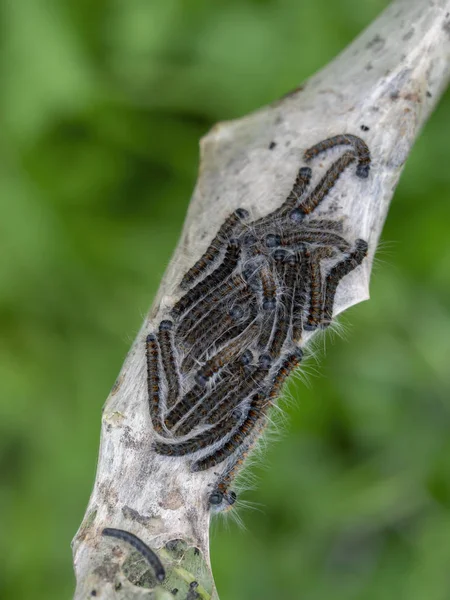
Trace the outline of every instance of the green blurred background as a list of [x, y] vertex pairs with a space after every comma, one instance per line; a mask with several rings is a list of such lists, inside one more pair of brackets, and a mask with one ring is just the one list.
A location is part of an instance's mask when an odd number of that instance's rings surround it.
[[[196, 176], [199, 139], [216, 121], [241, 116], [289, 91], [335, 56], [388, 4], [385, 0], [333, 0], [1, 0], [0, 5], [0, 111], [1, 129], [0, 204], [0, 387], [0, 598], [60, 600], [71, 597], [74, 584], [69, 544], [83, 516], [95, 474], [101, 407], [152, 299], [178, 237]], [[450, 596], [450, 238], [450, 170], [446, 165], [449, 154], [450, 96], [446, 96], [428, 123], [409, 160], [391, 208], [371, 286], [372, 301], [353, 308], [343, 319], [348, 325], [346, 340], [331, 340], [308, 389], [299, 382], [290, 386], [296, 401], [289, 404], [285, 430], [256, 469], [258, 488], [243, 495], [259, 509], [241, 513], [248, 530], [219, 524], [213, 528], [212, 559], [221, 600], [290, 598], [348, 600], [448, 600]]]

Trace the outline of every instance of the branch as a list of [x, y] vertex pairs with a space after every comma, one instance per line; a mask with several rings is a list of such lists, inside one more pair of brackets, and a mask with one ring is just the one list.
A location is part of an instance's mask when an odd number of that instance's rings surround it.
[[[103, 410], [100, 453], [95, 484], [84, 519], [73, 541], [75, 570], [77, 578], [76, 600], [94, 597], [105, 599], [173, 598], [172, 590], [178, 589], [177, 599], [217, 598], [210, 568], [209, 551], [210, 493], [217, 479], [218, 468], [191, 473], [189, 460], [169, 458], [155, 453], [151, 446], [155, 439], [148, 412], [145, 340], [182, 295], [179, 283], [184, 273], [200, 257], [227, 216], [241, 206], [248, 211], [253, 221], [280, 207], [289, 193], [307, 148], [328, 137], [344, 133], [361, 136], [370, 148], [372, 163], [369, 177], [364, 179], [347, 170], [327, 196], [328, 214], [343, 220], [347, 238], [368, 240], [369, 256], [359, 268], [347, 275], [339, 285], [334, 304], [334, 315], [367, 298], [371, 263], [396, 184], [416, 137], [448, 83], [449, 72], [450, 34], [450, 0], [397, 0], [331, 64], [283, 99], [240, 120], [217, 124], [201, 142], [201, 162], [199, 176], [180, 241], [163, 280], [154, 305], [131, 350]], [[126, 541], [101, 535], [106, 527], [132, 532], [149, 547], [145, 550], [131, 539], [136, 551]], [[327, 154], [314, 162], [314, 169], [321, 173], [330, 163]], [[155, 552], [165, 570], [165, 578], [152, 561]], [[305, 332], [304, 343], [315, 333]]]

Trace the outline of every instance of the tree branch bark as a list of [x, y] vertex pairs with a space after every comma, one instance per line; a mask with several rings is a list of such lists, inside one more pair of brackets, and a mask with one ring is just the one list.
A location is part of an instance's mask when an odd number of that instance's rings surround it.
[[[97, 597], [103, 599], [174, 598], [170, 590], [178, 589], [177, 599], [216, 597], [210, 566], [209, 551], [210, 512], [206, 498], [215, 474], [209, 472], [191, 473], [185, 460], [169, 461], [151, 451], [153, 436], [148, 410], [144, 341], [162, 312], [180, 298], [179, 280], [204, 251], [225, 218], [239, 206], [248, 210], [253, 220], [265, 215], [281, 204], [291, 188], [306, 148], [329, 136], [348, 132], [363, 137], [372, 153], [372, 170], [366, 181], [344, 173], [342, 184], [329, 195], [353, 236], [369, 241], [369, 258], [339, 286], [334, 309], [337, 313], [369, 297], [368, 288], [372, 259], [396, 184], [414, 141], [448, 83], [450, 44], [450, 0], [397, 0], [333, 62], [285, 98], [242, 119], [218, 124], [201, 140], [201, 162], [199, 175], [180, 242], [161, 284], [157, 297], [130, 351], [103, 410], [100, 452], [95, 484], [83, 522], [73, 541], [74, 561], [77, 580], [75, 600]], [[159, 555], [167, 574], [162, 586], [141, 557], [120, 541], [101, 536], [105, 527], [121, 528], [137, 535]]]

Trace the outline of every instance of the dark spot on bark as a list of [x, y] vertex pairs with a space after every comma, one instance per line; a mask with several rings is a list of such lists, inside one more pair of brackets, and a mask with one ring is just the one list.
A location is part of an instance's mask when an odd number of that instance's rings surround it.
[[399, 92], [397, 90], [396, 92], [392, 92], [390, 95], [391, 100], [396, 101], [394, 100], [398, 100], [399, 96]]
[[115, 588], [116, 591], [119, 591], [122, 587], [122, 586], [121, 582], [117, 582], [119, 583], [116, 583]]
[[133, 436], [132, 433], [132, 429], [128, 426], [124, 427], [124, 432], [121, 438], [121, 442], [125, 445], [126, 448], [131, 448], [135, 450], [140, 450], [142, 447], [142, 442], [137, 441]]
[[178, 592], [178, 588], [174, 588], [171, 590], [171, 594], [175, 596]]
[[130, 519], [139, 523], [143, 525], [147, 525], [151, 519], [153, 517], [151, 516], [145, 516], [140, 514], [139, 512], [132, 508], [128, 506], [124, 506], [122, 509], [122, 513], [124, 517]]
[[443, 29], [450, 37], [450, 21], [446, 21], [443, 25]]
[[93, 597], [97, 596], [97, 592], [94, 588], [94, 590], [92, 590], [90, 595]]
[[276, 146], [276, 142], [272, 141], [269, 145], [269, 150], [273, 150]]
[[196, 556], [200, 555], [200, 551], [199, 548], [195, 547], [194, 549], [194, 553]]
[[426, 96], [431, 98], [432, 96], [432, 95], [430, 91], [427, 91], [426, 94]]
[[376, 34], [372, 40], [368, 43], [366, 47], [369, 49], [373, 49], [374, 52], [379, 52], [383, 48], [385, 44], [385, 40], [378, 34]]
[[414, 34], [414, 30], [413, 28], [410, 30], [405, 34], [404, 33], [403, 40], [405, 41], [409, 40]]
[[369, 131], [370, 129], [369, 127], [365, 125], [361, 125], [361, 127], [360, 127], [362, 131]]
[[365, 68], [368, 72], [369, 71], [373, 69], [373, 67], [372, 63], [369, 62], [366, 66]]
[[99, 485], [99, 491], [104, 503], [107, 506], [108, 514], [113, 514], [118, 501], [117, 493], [113, 486], [112, 482], [107, 480]]
[[415, 93], [407, 93], [406, 95], [405, 93], [404, 99], [409, 101], [414, 102], [420, 103], [422, 100], [419, 94]]

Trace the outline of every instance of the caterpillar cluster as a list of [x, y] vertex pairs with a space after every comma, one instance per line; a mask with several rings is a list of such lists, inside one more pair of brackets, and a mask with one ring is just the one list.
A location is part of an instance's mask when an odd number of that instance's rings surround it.
[[270, 214], [251, 223], [246, 209], [238, 208], [226, 219], [204, 254], [183, 276], [180, 286], [184, 293], [155, 332], [146, 337], [149, 410], [156, 437], [153, 448], [159, 455], [188, 458], [192, 472], [206, 471], [226, 461], [225, 468], [209, 498], [211, 507], [230, 507], [237, 497], [229, 488], [238, 469], [266, 425], [268, 411], [280, 394], [286, 377], [302, 361], [303, 332], [328, 327], [332, 320], [335, 295], [340, 280], [361, 264], [367, 254], [368, 244], [362, 238], [350, 243], [342, 234], [342, 222], [311, 216], [345, 171], [355, 163], [355, 175], [363, 180], [368, 177], [371, 159], [369, 150], [364, 141], [354, 135], [346, 134], [329, 138], [308, 149], [303, 156], [306, 164], [333, 147], [350, 146], [329, 168], [314, 188], [308, 191], [312, 175], [310, 166], [302, 167], [285, 202]]

